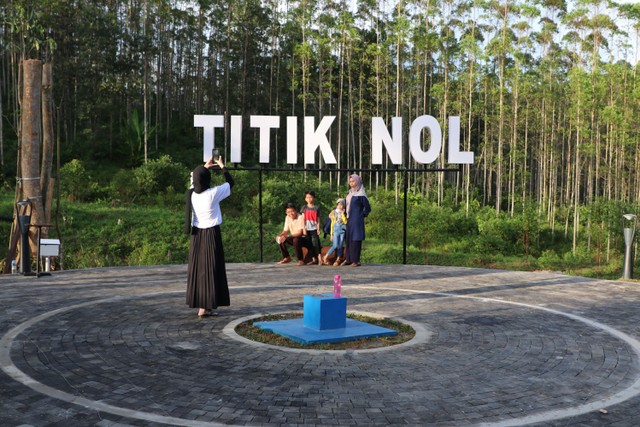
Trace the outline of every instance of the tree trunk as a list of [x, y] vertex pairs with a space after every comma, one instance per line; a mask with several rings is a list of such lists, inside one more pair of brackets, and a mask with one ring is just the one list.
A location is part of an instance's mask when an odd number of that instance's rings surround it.
[[[51, 63], [44, 63], [42, 70], [42, 157], [40, 177], [41, 181], [40, 183], [44, 213], [43, 222], [50, 223], [51, 219], [51, 210], [53, 195], [52, 188], [53, 188], [51, 175], [52, 173], [53, 149], [54, 131], [53, 133], [52, 88], [52, 67]], [[43, 229], [43, 236], [47, 235], [49, 229]]]
[[2, 87], [4, 83], [0, 78], [0, 173], [5, 174], [4, 146], [3, 129], [3, 124], [4, 120], [1, 119], [3, 116]]
[[[41, 60], [24, 60], [23, 65], [23, 85], [21, 125], [21, 137], [22, 155], [20, 169], [20, 174], [23, 196], [31, 201], [31, 224], [43, 224], [45, 220], [42, 195], [40, 184], [40, 152], [42, 117], [41, 113], [42, 69]], [[37, 248], [35, 240], [35, 228], [31, 228], [30, 237], [31, 250], [33, 255]]]

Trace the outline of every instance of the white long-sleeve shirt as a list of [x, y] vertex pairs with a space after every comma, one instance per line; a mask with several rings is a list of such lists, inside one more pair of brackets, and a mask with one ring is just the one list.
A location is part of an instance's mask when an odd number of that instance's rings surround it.
[[231, 188], [228, 182], [208, 189], [199, 194], [194, 192], [191, 194], [192, 210], [193, 214], [192, 223], [193, 226], [201, 229], [210, 228], [214, 226], [222, 224], [222, 215], [219, 203], [223, 200], [231, 195]]

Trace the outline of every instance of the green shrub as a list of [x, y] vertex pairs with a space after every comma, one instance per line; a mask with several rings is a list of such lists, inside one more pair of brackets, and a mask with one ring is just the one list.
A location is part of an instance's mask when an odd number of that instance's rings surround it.
[[[222, 208], [224, 212], [225, 216], [237, 216], [249, 212], [257, 217], [258, 210], [253, 206], [252, 201], [254, 196], [258, 194], [258, 174], [247, 171], [241, 171], [231, 170], [230, 173], [234, 181], [234, 185], [232, 189], [232, 194], [230, 198], [222, 203]], [[212, 177], [212, 185], [217, 185], [225, 183], [223, 174], [213, 172]]]
[[111, 198], [126, 203], [133, 202], [138, 194], [136, 186], [132, 185], [134, 181], [134, 176], [133, 171], [126, 169], [119, 169], [114, 175], [109, 185]]
[[516, 223], [520, 227], [520, 231], [515, 231], [519, 234], [518, 243], [522, 249], [525, 256], [532, 255], [534, 256], [538, 254], [539, 245], [540, 223], [538, 213], [537, 205], [533, 203], [527, 203], [524, 208], [520, 218], [522, 219]]
[[[581, 210], [581, 221], [576, 250], [572, 249], [571, 228], [564, 230], [567, 210], [558, 208], [555, 231], [540, 217], [536, 204], [526, 205], [522, 211], [497, 215], [492, 207], [480, 207], [476, 201], [469, 214], [452, 203], [442, 206], [411, 194], [408, 207], [406, 263], [523, 270], [543, 269], [593, 277], [620, 278], [623, 249], [620, 212], [632, 212], [634, 208], [614, 203], [600, 203]], [[184, 210], [184, 192], [188, 179], [188, 171], [166, 157], [134, 170], [96, 169], [78, 160], [70, 161], [63, 170], [64, 195], [59, 218], [61, 236], [54, 235], [53, 228], [49, 237], [62, 239], [66, 269], [129, 265], [179, 264], [187, 262], [189, 239], [183, 232]], [[319, 188], [317, 179], [313, 174], [287, 173], [264, 173], [262, 261], [270, 262], [281, 258], [273, 237], [282, 230], [285, 203], [292, 202], [298, 207], [303, 206], [305, 190], [314, 189], [324, 216], [333, 207], [337, 197], [346, 195], [346, 187], [336, 190], [325, 183]], [[232, 171], [235, 183], [231, 198], [224, 201], [222, 207], [224, 220], [222, 233], [227, 262], [260, 262], [260, 235], [257, 198], [258, 190], [258, 171]], [[396, 203], [395, 192], [381, 189], [369, 192], [373, 211], [366, 221], [367, 238], [363, 245], [362, 262], [402, 264], [403, 202]], [[11, 215], [14, 203], [11, 191], [0, 193], [0, 207], [5, 216]], [[0, 223], [0, 240], [8, 241], [11, 223]], [[162, 181], [165, 172], [178, 178], [153, 186], [156, 180]], [[213, 185], [225, 182], [222, 174], [213, 172]], [[86, 202], [102, 194], [111, 196], [98, 202]], [[152, 191], [140, 197], [140, 186]], [[329, 238], [321, 238], [324, 245], [330, 245]], [[84, 203], [67, 201], [81, 199]], [[108, 185], [97, 185], [104, 180]]]
[[133, 175], [137, 193], [143, 196], [155, 195], [162, 192], [169, 191], [183, 193], [186, 189], [186, 183], [189, 176], [189, 172], [187, 168], [180, 164], [174, 163], [169, 155], [163, 155], [158, 159], [152, 160], [140, 166], [133, 171]]
[[367, 237], [374, 237], [379, 241], [391, 244], [402, 244], [403, 238], [403, 213], [402, 206], [396, 206], [393, 204], [382, 205], [372, 203], [372, 211], [365, 221], [366, 233]]
[[167, 241], [163, 239], [144, 239], [127, 255], [127, 265], [157, 265], [183, 263], [187, 262], [186, 255], [188, 248], [183, 245], [174, 246], [171, 241]]
[[[225, 256], [227, 262], [256, 262], [260, 260], [259, 232], [258, 221], [257, 217], [247, 217], [235, 218], [227, 214], [221, 227]], [[265, 234], [263, 244], [264, 248], [263, 255], [277, 250], [277, 246], [274, 241], [271, 234]], [[265, 260], [280, 259], [277, 257], [272, 258], [265, 258]]]
[[523, 250], [521, 237], [522, 233], [522, 217], [510, 217], [503, 213], [496, 216], [494, 212], [481, 211], [478, 217], [478, 236], [476, 242], [476, 251], [479, 253], [492, 253], [496, 252], [503, 255], [523, 254]]
[[[283, 223], [285, 215], [285, 210], [281, 198], [271, 193], [271, 192], [267, 190], [262, 193], [262, 207], [263, 223], [274, 224]], [[251, 209], [255, 212], [256, 220], [259, 220], [260, 204], [259, 194], [251, 199]]]
[[408, 237], [408, 243], [423, 248], [431, 248], [447, 242], [461, 240], [468, 240], [478, 234], [477, 225], [474, 218], [466, 215], [465, 211], [459, 210], [455, 211], [451, 208], [439, 207], [434, 203], [427, 202], [419, 206], [412, 207], [408, 215], [407, 231]]
[[72, 201], [89, 201], [92, 191], [96, 188], [96, 184], [92, 181], [91, 177], [82, 161], [77, 159], [73, 159], [61, 167], [60, 172], [60, 183], [62, 195]]
[[365, 241], [363, 244], [363, 251], [361, 257], [361, 261], [365, 263], [403, 264], [403, 251], [401, 245], [377, 242], [379, 244], [372, 245], [370, 241]]
[[582, 242], [577, 246], [575, 251], [570, 251], [566, 252], [563, 256], [563, 260], [564, 270], [569, 270], [567, 271], [572, 272], [576, 269], [584, 267], [589, 265], [592, 263], [593, 257], [588, 248], [587, 242]]
[[60, 226], [65, 255], [65, 268], [83, 268], [107, 266], [137, 265], [142, 264], [149, 265], [186, 262], [187, 256], [188, 241], [183, 228], [184, 215], [182, 210], [175, 211], [162, 206], [157, 207], [153, 206], [134, 205], [125, 207], [113, 207], [109, 204], [95, 202], [81, 205], [65, 203], [61, 209], [63, 221]]
[[545, 270], [556, 271], [562, 270], [563, 264], [563, 259], [553, 250], [544, 250], [541, 255], [537, 259], [537, 263], [539, 267]]

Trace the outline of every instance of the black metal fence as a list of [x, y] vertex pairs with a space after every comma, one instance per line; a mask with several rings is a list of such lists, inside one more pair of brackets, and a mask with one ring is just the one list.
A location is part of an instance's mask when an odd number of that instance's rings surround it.
[[259, 234], [260, 262], [263, 262], [263, 243], [264, 239], [263, 226], [264, 222], [263, 217], [263, 173], [268, 172], [321, 172], [342, 173], [346, 172], [350, 175], [356, 173], [403, 173], [403, 195], [403, 264], [407, 263], [407, 214], [408, 206], [407, 201], [408, 197], [408, 174], [413, 172], [424, 173], [433, 173], [437, 172], [448, 173], [458, 173], [462, 171], [462, 166], [455, 168], [430, 168], [426, 167], [420, 168], [349, 168], [327, 168], [271, 167], [266, 166], [264, 167], [228, 167], [230, 170], [257, 171], [259, 177], [258, 181], [259, 203]]

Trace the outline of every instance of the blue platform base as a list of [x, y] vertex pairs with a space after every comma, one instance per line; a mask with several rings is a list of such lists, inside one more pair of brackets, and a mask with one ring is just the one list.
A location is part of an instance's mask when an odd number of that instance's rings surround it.
[[389, 329], [347, 318], [345, 327], [343, 328], [318, 330], [304, 326], [304, 321], [302, 318], [276, 321], [254, 322], [255, 326], [288, 338], [303, 345], [349, 341], [364, 338], [387, 336], [393, 336], [397, 334], [397, 331]]

